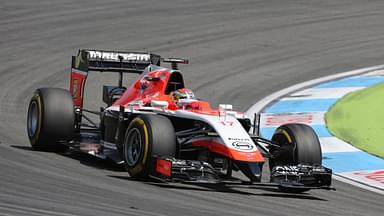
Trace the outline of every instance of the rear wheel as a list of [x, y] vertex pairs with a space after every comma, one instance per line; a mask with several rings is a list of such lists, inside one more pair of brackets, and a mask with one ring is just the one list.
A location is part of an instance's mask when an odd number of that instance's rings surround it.
[[36, 150], [51, 151], [62, 151], [66, 150], [66, 146], [59, 143], [59, 141], [63, 141], [72, 139], [74, 135], [75, 120], [73, 100], [68, 91], [63, 89], [53, 88], [42, 88], [36, 90], [32, 98], [31, 98], [28, 110], [27, 123], [27, 129], [28, 135], [32, 148]]
[[[274, 156], [269, 161], [271, 171], [275, 166], [294, 165], [302, 164], [305, 165], [322, 165], [322, 155], [320, 143], [318, 138], [315, 132], [310, 126], [302, 124], [288, 124], [278, 127], [271, 139], [281, 147], [272, 147], [269, 152]], [[304, 192], [310, 189], [301, 189], [289, 188], [281, 186], [280, 189], [285, 192], [290, 192], [297, 193]]]
[[132, 178], [145, 179], [147, 178], [150, 170], [150, 160], [152, 155], [171, 157], [175, 157], [176, 153], [176, 140], [174, 128], [170, 120], [164, 116], [156, 115], [141, 115], [132, 120], [127, 129], [126, 132], [123, 145], [123, 153], [126, 169]]

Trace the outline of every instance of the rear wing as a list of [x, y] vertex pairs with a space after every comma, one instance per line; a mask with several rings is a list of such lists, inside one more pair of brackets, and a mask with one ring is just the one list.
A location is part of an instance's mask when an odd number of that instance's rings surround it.
[[135, 52], [103, 51], [105, 50], [89, 50], [85, 49], [83, 50], [79, 50], [77, 56], [72, 56], [72, 68], [84, 72], [94, 71], [105, 72], [118, 72], [141, 73], [148, 66], [152, 64], [160, 66], [161, 57], [159, 55], [147, 53]]
[[88, 49], [80, 49], [77, 55], [72, 57], [72, 62], [70, 82], [70, 92], [73, 98], [75, 107], [78, 108], [83, 108], [83, 98], [85, 83], [87, 76], [90, 71], [107, 72], [115, 72], [119, 73], [119, 78], [118, 87], [122, 88], [123, 73], [136, 73], [141, 74], [144, 70], [144, 69], [150, 65], [155, 65], [159, 66], [163, 62], [167, 62], [172, 64], [172, 69], [176, 70], [178, 69], [177, 64], [189, 64], [188, 60], [176, 58], [161, 58], [161, 56], [156, 54], [141, 52], [131, 52], [111, 51]]

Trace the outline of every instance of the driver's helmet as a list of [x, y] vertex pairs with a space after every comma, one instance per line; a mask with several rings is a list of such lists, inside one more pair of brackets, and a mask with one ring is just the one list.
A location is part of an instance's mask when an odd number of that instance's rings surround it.
[[181, 99], [190, 99], [195, 100], [196, 98], [192, 90], [185, 88], [180, 89], [176, 90], [171, 93], [172, 99], [173, 101], [177, 102]]

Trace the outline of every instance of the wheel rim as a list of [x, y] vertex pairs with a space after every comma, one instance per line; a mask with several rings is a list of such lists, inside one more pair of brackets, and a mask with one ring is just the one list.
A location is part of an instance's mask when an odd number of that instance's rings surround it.
[[38, 110], [38, 106], [36, 102], [37, 101], [32, 101], [29, 108], [28, 113], [28, 121], [27, 119], [28, 125], [28, 133], [30, 137], [34, 137], [36, 133], [38, 126], [38, 117], [39, 119]]
[[[277, 165], [281, 165], [282, 161], [284, 163], [288, 163], [293, 165], [297, 165], [296, 157], [297, 159], [295, 147], [296, 149], [296, 145], [288, 133], [289, 132], [281, 132], [281, 131], [277, 133], [272, 137], [272, 141], [277, 142], [275, 143], [280, 143], [280, 149], [277, 149], [277, 151], [285, 151], [285, 153], [279, 153], [279, 157], [278, 158], [270, 159], [270, 169], [272, 169], [272, 167]], [[274, 151], [270, 151], [273, 155], [274, 155]], [[287, 158], [288, 155], [293, 157]], [[294, 149], [288, 149], [289, 147]]]
[[141, 135], [140, 131], [136, 128], [132, 128], [134, 129], [131, 129], [128, 135], [128, 138], [125, 145], [125, 159], [128, 165], [130, 166], [134, 166], [139, 160], [141, 154], [142, 148], [142, 142]]

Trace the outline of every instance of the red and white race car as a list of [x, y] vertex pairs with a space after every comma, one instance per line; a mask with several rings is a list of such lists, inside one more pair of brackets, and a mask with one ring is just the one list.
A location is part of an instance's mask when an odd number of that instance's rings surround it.
[[[330, 189], [332, 171], [322, 166], [322, 154], [318, 138], [311, 127], [301, 124], [290, 124], [279, 126], [271, 141], [258, 136], [257, 118], [252, 122], [242, 113], [232, 110], [232, 105], [222, 104], [217, 108], [212, 108], [208, 102], [197, 99], [192, 91], [186, 88], [182, 74], [178, 69], [178, 63], [188, 64], [188, 60], [172, 58], [166, 59], [154, 54], [131, 52], [120, 52], [96, 50], [79, 50], [78, 55], [72, 57], [72, 67], [69, 91], [56, 88], [41, 88], [36, 90], [29, 104], [27, 125], [29, 138], [33, 148], [37, 150], [64, 151], [68, 149], [81, 151], [102, 158], [107, 158], [124, 164], [131, 177], [140, 179], [151, 178], [163, 181], [196, 182], [201, 183], [245, 183], [232, 177], [232, 171], [241, 171], [249, 180], [248, 184], [275, 186], [286, 192], [301, 192], [312, 189]], [[103, 100], [107, 106], [99, 111], [86, 110], [83, 106], [84, 89], [87, 77], [91, 71], [119, 73], [118, 86], [103, 86]], [[123, 86], [122, 78], [124, 73], [136, 73], [141, 75], [129, 88]], [[270, 172], [270, 182], [261, 182], [262, 167], [268, 157]], [[99, 115], [100, 122], [94, 122], [87, 114]], [[172, 68], [161, 67], [162, 62], [172, 63]], [[248, 133], [253, 127], [253, 134]]]

